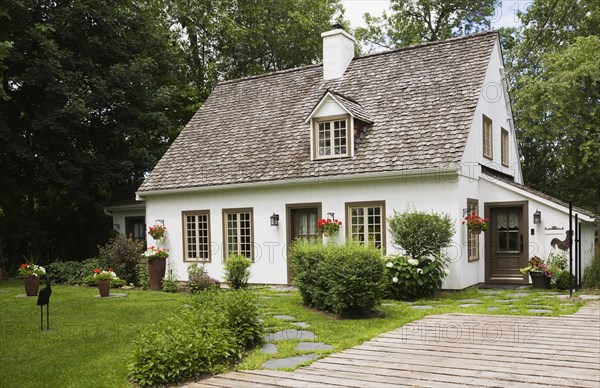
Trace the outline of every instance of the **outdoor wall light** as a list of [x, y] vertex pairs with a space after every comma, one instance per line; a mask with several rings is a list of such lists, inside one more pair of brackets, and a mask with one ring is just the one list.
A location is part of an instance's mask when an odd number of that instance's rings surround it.
[[272, 214], [274, 215], [270, 216], [270, 225], [273, 226], [278, 226], [279, 219], [279, 215], [274, 213]]
[[328, 218], [333, 220], [334, 218], [335, 220], [334, 212], [328, 212], [327, 215]]
[[156, 219], [155, 222], [157, 224], [163, 225], [164, 227], [164, 219]]
[[536, 213], [535, 211], [533, 215], [533, 220], [534, 224], [540, 224], [541, 222], [541, 213], [540, 211], [536, 209]]

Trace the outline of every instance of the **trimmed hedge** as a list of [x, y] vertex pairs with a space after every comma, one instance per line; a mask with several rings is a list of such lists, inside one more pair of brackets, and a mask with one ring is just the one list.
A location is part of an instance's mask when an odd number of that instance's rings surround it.
[[380, 250], [353, 242], [348, 242], [344, 245], [329, 245], [323, 246], [321, 242], [297, 241], [291, 246], [289, 258], [292, 270], [294, 282], [301, 294], [305, 304], [320, 309], [330, 311], [341, 316], [358, 316], [370, 313], [380, 303], [384, 288], [384, 276], [385, 270]]
[[263, 327], [259, 320], [259, 306], [257, 296], [248, 290], [221, 291], [213, 289], [191, 296], [191, 307], [183, 310], [161, 322], [144, 330], [140, 338], [134, 346], [129, 373], [131, 381], [142, 386], [150, 386], [172, 384], [208, 373], [218, 373], [224, 371], [228, 365], [241, 358], [247, 348], [261, 342], [263, 337]]

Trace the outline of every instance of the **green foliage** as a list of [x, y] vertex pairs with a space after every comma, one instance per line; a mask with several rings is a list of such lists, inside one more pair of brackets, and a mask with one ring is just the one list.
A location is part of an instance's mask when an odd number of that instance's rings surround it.
[[299, 240], [295, 242], [290, 249], [289, 259], [291, 263], [294, 281], [300, 292], [306, 305], [333, 312], [341, 316], [356, 316], [370, 313], [379, 303], [383, 294], [384, 267], [381, 258], [381, 252], [377, 249], [357, 243], [349, 242], [342, 246], [334, 245], [323, 246], [321, 241], [313, 242]]
[[142, 259], [136, 266], [136, 277], [137, 281], [136, 285], [140, 287], [144, 290], [147, 290], [150, 285], [150, 280], [149, 276], [148, 265], [146, 261]]
[[443, 247], [448, 247], [454, 234], [453, 220], [447, 215], [442, 215], [435, 213], [430, 214], [412, 209], [408, 209], [402, 213], [394, 211], [394, 215], [388, 219], [390, 230], [395, 240], [395, 244], [402, 248], [411, 258], [418, 259], [438, 255]]
[[215, 288], [219, 288], [220, 284], [218, 280], [211, 278], [208, 274], [204, 266], [200, 266], [196, 263], [194, 263], [188, 267], [188, 288], [190, 293], [194, 294], [208, 289]]
[[178, 282], [174, 274], [173, 275], [173, 270], [169, 270], [167, 274], [167, 276], [162, 279], [162, 291], [170, 293], [174, 293], [178, 292], [179, 288]]
[[144, 247], [142, 242], [137, 242], [130, 238], [122, 234], [118, 234], [104, 246], [99, 248], [99, 257], [106, 265], [106, 267], [112, 268], [123, 279], [128, 283], [137, 283], [137, 277], [136, 268]]
[[573, 200], [576, 204], [593, 211], [600, 211], [600, 168], [600, 116], [597, 102], [600, 96], [600, 3], [593, 0], [572, 1], [568, 0], [535, 0], [521, 17], [524, 26], [522, 35], [511, 55], [515, 59], [510, 62], [510, 78], [513, 84], [513, 97], [515, 121], [518, 125], [518, 139], [522, 158], [523, 176], [528, 185], [565, 201]]
[[440, 290], [442, 285], [442, 279], [449, 273], [446, 268], [447, 264], [447, 258], [439, 255], [429, 258], [416, 259], [402, 256], [390, 256], [386, 258], [386, 284], [389, 295], [394, 299], [413, 300], [420, 298], [433, 296], [436, 292]]
[[494, 7], [498, 4], [498, 0], [458, 0], [454, 1], [438, 0], [391, 0], [391, 13], [386, 12], [380, 17], [374, 17], [369, 14], [365, 14], [366, 28], [357, 28], [356, 36], [359, 41], [369, 47], [369, 51], [382, 47], [389, 49], [398, 48], [416, 44], [426, 41], [435, 41], [468, 34], [489, 29], [491, 19], [494, 14]]
[[571, 280], [574, 287], [576, 286], [576, 280], [575, 275], [570, 274], [568, 271], [562, 271], [556, 278], [556, 287], [560, 290], [565, 290], [570, 289], [571, 285]]
[[596, 253], [591, 263], [586, 267], [584, 272], [583, 283], [585, 287], [590, 288], [600, 289], [600, 249], [596, 248]]
[[133, 361], [130, 367], [129, 377], [132, 381], [142, 386], [170, 384], [207, 373], [216, 373], [222, 371], [226, 365], [241, 358], [247, 346], [258, 343], [262, 338], [262, 326], [259, 320], [258, 300], [252, 293], [244, 291], [221, 291], [213, 290], [198, 294], [194, 297], [191, 309], [184, 310], [145, 330], [133, 351]]
[[81, 283], [82, 279], [81, 275], [83, 267], [83, 265], [81, 262], [73, 261], [68, 261], [64, 262], [60, 261], [57, 261], [52, 263], [47, 266], [47, 273], [53, 283], [58, 284], [66, 284], [73, 285]]
[[224, 277], [229, 286], [236, 290], [238, 289], [247, 287], [250, 274], [250, 268], [252, 261], [244, 256], [242, 255], [231, 255], [225, 260], [224, 267]]

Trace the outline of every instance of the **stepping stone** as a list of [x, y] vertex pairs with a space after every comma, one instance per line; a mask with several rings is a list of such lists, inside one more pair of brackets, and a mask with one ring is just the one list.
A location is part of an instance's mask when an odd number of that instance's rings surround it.
[[273, 317], [280, 320], [289, 321], [295, 321], [296, 319], [295, 317], [287, 315], [274, 315]]
[[543, 292], [539, 292], [540, 295], [558, 295], [559, 293], [555, 291], [547, 291]]
[[521, 292], [522, 293], [517, 293], [507, 294], [506, 296], [511, 298], [518, 297], [525, 297], [529, 295], [529, 293], [525, 293]]
[[275, 341], [287, 340], [308, 339], [315, 339], [315, 335], [313, 332], [309, 331], [292, 329], [288, 329], [274, 333], [267, 334], [264, 338], [266, 342]]
[[494, 303], [513, 303], [517, 301], [516, 299], [506, 299], [502, 300], [494, 300]]
[[484, 296], [482, 297], [487, 299], [488, 298], [493, 298], [496, 296], [494, 295], [486, 295]]
[[381, 306], [394, 306], [397, 304], [393, 303], [382, 303]]
[[499, 294], [503, 291], [492, 289], [478, 289], [478, 292], [484, 294]]
[[520, 286], [515, 289], [528, 289], [532, 287], [531, 285], [526, 285], [524, 286]]
[[469, 304], [463, 304], [459, 305], [459, 307], [464, 308], [472, 307], [477, 306], [479, 305], [477, 304], [471, 304], [467, 303]]
[[273, 297], [271, 296], [262, 296], [259, 298], [264, 299], [273, 299]]
[[277, 347], [275, 344], [269, 343], [267, 343], [263, 345], [261, 349], [261, 352], [267, 354], [276, 354], [277, 352]]
[[528, 309], [528, 312], [533, 313], [553, 313], [553, 311], [552, 310], [542, 309], [532, 308], [534, 309]]
[[465, 303], [473, 304], [473, 303], [477, 304], [479, 303], [483, 303], [483, 301], [479, 299], [460, 299], [462, 300], [458, 300], [458, 302]]
[[330, 350], [335, 348], [334, 346], [319, 342], [299, 342], [295, 348], [295, 350], [305, 351], [322, 350]]
[[512, 309], [509, 311], [513, 312], [517, 312], [520, 310], [516, 309]]
[[586, 300], [596, 300], [600, 299], [600, 295], [579, 295], [580, 298]]
[[493, 307], [489, 307], [488, 306], [487, 311], [498, 311], [499, 309], [498, 307], [492, 306]]
[[15, 296], [17, 297], [15, 298], [35, 298], [39, 297], [37, 295], [33, 296], [28, 296], [25, 294], [20, 294]]
[[107, 299], [120, 298], [127, 297], [127, 294], [121, 293], [110, 293], [109, 296], [105, 297], [101, 297], [100, 295], [96, 295], [93, 297], [100, 299]]
[[303, 322], [294, 322], [291, 324], [301, 328], [307, 328], [311, 327], [311, 325], [307, 323]]
[[298, 365], [310, 360], [315, 360], [319, 357], [315, 354], [309, 354], [305, 355], [279, 359], [270, 360], [262, 364], [263, 367], [269, 369], [288, 368], [292, 368]]
[[557, 295], [558, 298], [563, 299], [565, 299], [571, 297], [567, 294], [568, 295]]
[[561, 303], [561, 306], [574, 306], [574, 304], [572, 303]]
[[410, 307], [414, 309], [420, 310], [424, 310], [433, 308], [432, 306], [426, 305], [411, 305]]

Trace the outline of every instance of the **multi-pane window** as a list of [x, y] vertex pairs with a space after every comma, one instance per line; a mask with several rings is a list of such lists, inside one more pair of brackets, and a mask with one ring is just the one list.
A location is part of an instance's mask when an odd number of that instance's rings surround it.
[[211, 257], [210, 230], [210, 216], [208, 211], [191, 211], [187, 212], [183, 212], [184, 240], [184, 260], [189, 261], [210, 261]]
[[228, 210], [224, 210], [224, 232], [225, 248], [224, 250], [225, 258], [233, 254], [239, 254], [251, 259], [253, 258], [253, 246], [252, 235], [253, 237], [252, 226], [253, 220], [252, 209], [232, 209]]
[[344, 156], [348, 155], [348, 133], [347, 122], [346, 118], [341, 120], [337, 120], [318, 122], [317, 140], [317, 157], [327, 157]]
[[508, 166], [509, 162], [508, 139], [509, 137], [508, 135], [508, 131], [503, 128], [501, 130], [501, 161], [502, 165], [507, 166]]
[[[479, 260], [480, 256], [479, 255], [479, 240], [480, 236], [479, 234], [475, 234], [468, 232], [467, 235], [468, 259], [468, 261], [472, 261]], [[467, 210], [468, 214], [478, 213], [478, 201], [476, 200], [469, 199], [467, 205]]]
[[520, 226], [520, 212], [518, 208], [507, 208], [505, 209], [498, 209], [497, 214], [496, 225], [495, 225], [498, 238], [497, 237], [498, 245], [498, 251], [503, 252], [516, 252], [520, 250], [520, 234], [519, 230]]
[[385, 202], [367, 202], [365, 203], [353, 203], [347, 204], [347, 215], [349, 236], [354, 240], [362, 242], [366, 244], [371, 244], [380, 249], [385, 250]]
[[491, 159], [493, 158], [492, 125], [492, 120], [485, 116], [483, 116], [483, 131], [482, 135], [483, 139], [483, 156]]

